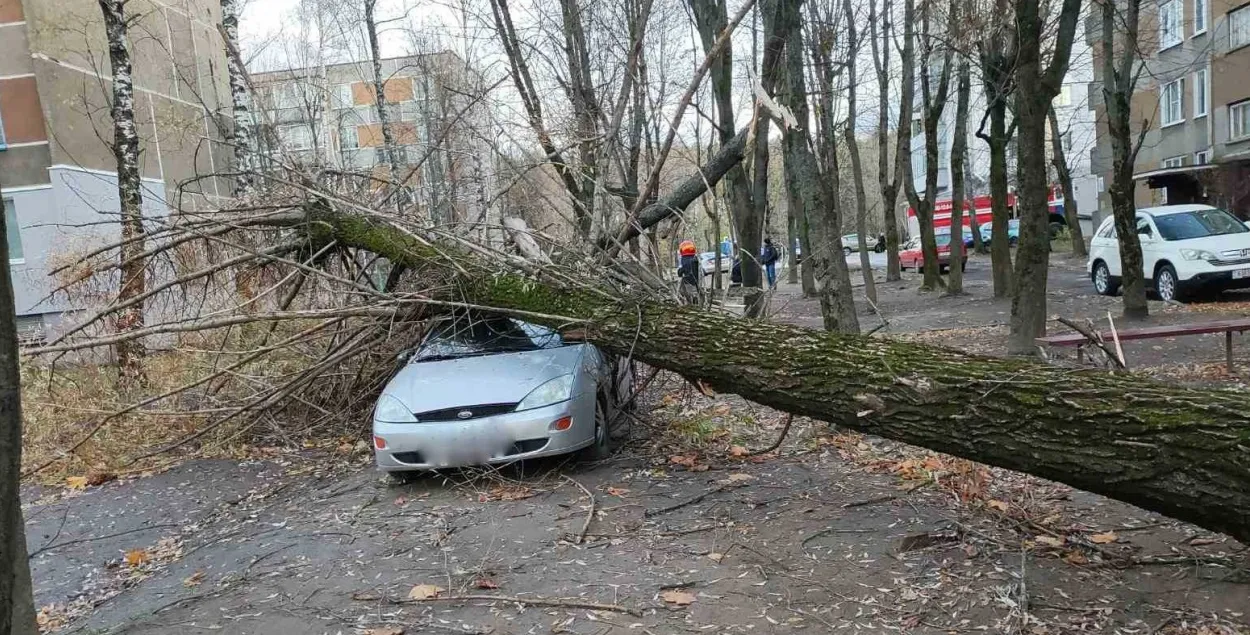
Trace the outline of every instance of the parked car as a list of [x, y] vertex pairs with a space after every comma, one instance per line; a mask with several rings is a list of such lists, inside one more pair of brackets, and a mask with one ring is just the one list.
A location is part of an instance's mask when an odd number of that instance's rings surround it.
[[844, 254], [848, 255], [860, 251], [861, 248], [872, 250], [876, 248], [878, 242], [876, 237], [870, 236], [865, 237], [862, 248], [859, 234], [850, 234], [842, 236], [843, 250]]
[[[970, 227], [963, 227], [963, 240], [966, 248], [972, 248], [975, 243], [974, 240], [972, 230]], [[936, 235], [944, 235], [948, 236], [947, 240], [949, 240], [950, 230], [949, 228], [944, 228], [936, 231]]]
[[617, 370], [606, 355], [590, 344], [566, 340], [551, 329], [509, 318], [464, 314], [435, 328], [416, 350], [401, 358], [405, 364], [380, 394], [373, 415], [373, 436], [376, 464], [383, 471], [406, 471], [505, 463], [523, 459], [581, 451], [594, 459], [605, 457], [611, 449], [609, 419], [628, 384], [628, 375]]
[[[716, 252], [704, 252], [699, 254], [700, 266], [704, 276], [712, 276], [716, 269]], [[733, 257], [722, 254], [721, 259], [721, 272], [726, 273], [731, 271]]]
[[[1019, 219], [1009, 219], [1007, 226], [1007, 231], [1009, 243], [1012, 247], [1017, 244], [1019, 237]], [[983, 244], [988, 245], [992, 243], [992, 224], [983, 224], [979, 226]]]
[[[919, 236], [907, 242], [900, 251], [899, 256], [902, 270], [913, 269], [919, 272], [923, 271], [924, 261]], [[944, 233], [935, 235], [937, 247], [940, 272], [945, 272], [950, 266], [951, 233]], [[966, 251], [961, 263], [961, 271], [966, 269], [967, 258]]]
[[[1223, 210], [1206, 205], [1190, 204], [1138, 209], [1136, 217], [1136, 228], [1142, 248], [1143, 267], [1148, 283], [1164, 301], [1180, 301], [1197, 291], [1250, 287], [1250, 229], [1234, 216]], [[1122, 273], [1118, 240], [1113, 217], [1108, 217], [1100, 225], [1091, 240], [1087, 269], [1096, 292], [1105, 295], [1114, 295], [1121, 285]]]

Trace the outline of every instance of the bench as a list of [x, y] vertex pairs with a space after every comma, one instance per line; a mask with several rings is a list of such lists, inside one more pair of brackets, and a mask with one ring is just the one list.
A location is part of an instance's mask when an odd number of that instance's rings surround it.
[[[1177, 336], [1221, 333], [1225, 333], [1225, 343], [1227, 368], [1231, 375], [1234, 371], [1232, 336], [1234, 332], [1239, 333], [1250, 331], [1250, 318], [1243, 318], [1192, 324], [1165, 325], [1130, 329], [1117, 330], [1115, 335], [1120, 341], [1143, 340]], [[1036, 338], [1035, 343], [1039, 346], [1066, 347], [1077, 346], [1078, 361], [1084, 358], [1081, 346], [1091, 342], [1080, 332], [1060, 335]], [[1115, 339], [1110, 331], [1104, 331], [1099, 334], [1104, 341], [1110, 343]]]

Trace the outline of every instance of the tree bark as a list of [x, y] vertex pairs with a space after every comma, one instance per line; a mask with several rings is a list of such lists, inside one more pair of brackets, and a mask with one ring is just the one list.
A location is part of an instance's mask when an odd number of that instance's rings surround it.
[[[142, 187], [139, 162], [140, 144], [135, 118], [134, 89], [128, 32], [130, 18], [125, 15], [126, 0], [97, 0], [103, 15], [112, 77], [111, 117], [113, 122], [113, 151], [116, 161], [121, 223], [121, 247], [119, 251], [121, 284], [117, 299], [120, 304], [143, 294], [146, 284], [145, 232], [142, 216]], [[143, 363], [145, 351], [141, 340], [129, 340], [114, 347], [122, 386], [135, 386], [145, 383]], [[144, 321], [144, 303], [136, 302], [116, 314], [116, 330], [123, 331], [142, 328]]]
[[864, 174], [857, 137], [857, 66], [856, 61], [860, 53], [856, 20], [851, 0], [843, 0], [843, 11], [847, 27], [847, 54], [845, 70], [850, 88], [846, 94], [847, 121], [845, 136], [852, 169], [852, 177], [854, 181], [856, 201], [856, 229], [859, 239], [859, 257], [865, 295], [873, 308], [878, 303], [874, 275], [866, 242], [868, 234], [867, 229], [867, 207]]
[[436, 246], [361, 216], [332, 212], [323, 204], [285, 221], [305, 227], [315, 241], [336, 240], [341, 245], [371, 250], [413, 270], [434, 266], [457, 271], [456, 298], [507, 311], [534, 312], [526, 318], [561, 328], [571, 328], [565, 318], [575, 318], [587, 341], [608, 351], [704, 381], [707, 385], [793, 414], [821, 419], [839, 426], [1062, 482], [1250, 541], [1250, 415], [1250, 393], [1182, 388], [1134, 375], [1072, 370], [1021, 359], [980, 357], [924, 345], [842, 334], [820, 333], [798, 327], [734, 317], [576, 285], [557, 287], [532, 277], [500, 272], [498, 265]]
[[[923, 5], [921, 22], [924, 46], [919, 65], [921, 72], [922, 104], [926, 157], [925, 170], [925, 190], [922, 198], [915, 186], [909, 150], [907, 161], [905, 191], [918, 221], [923, 262], [923, 273], [922, 290], [935, 290], [943, 284], [941, 280], [933, 217], [937, 193], [937, 183], [939, 168], [939, 124], [946, 104], [949, 88], [953, 51], [948, 48], [943, 57], [936, 93], [932, 90], [930, 70], [934, 45], [929, 32], [931, 20], [931, 3], [927, 2]], [[905, 0], [905, 39], [910, 42], [912, 36], [910, 23], [914, 20], [914, 0]], [[912, 71], [904, 70], [904, 84], [909, 82]], [[910, 151], [910, 138], [906, 144]]]
[[254, 175], [257, 167], [254, 160], [256, 150], [252, 127], [251, 103], [246, 70], [242, 65], [239, 52], [237, 0], [221, 0], [223, 41], [227, 51], [227, 71], [232, 103], [232, 123], [225, 141], [233, 147], [234, 161], [234, 196], [245, 196], [250, 193], [254, 185]]
[[1007, 149], [1011, 137], [1007, 124], [1008, 98], [1012, 91], [1012, 66], [1014, 59], [1010, 21], [1005, 19], [1010, 13], [1010, 0], [996, 0], [989, 35], [978, 43], [982, 81], [987, 104], [986, 116], [990, 126], [989, 135], [978, 130], [978, 136], [989, 145], [989, 183], [991, 199], [991, 243], [990, 247], [993, 290], [995, 298], [1012, 296], [1012, 274], [1013, 268], [1008, 231], [1010, 213], [1008, 204]]
[[1062, 135], [1055, 110], [1052, 103], [1047, 115], [1050, 127], [1052, 150], [1052, 163], [1054, 167], [1063, 192], [1065, 220], [1070, 234], [1073, 256], [1077, 258], [1085, 258], [1087, 254], [1084, 237], [1079, 222], [1077, 203], [1071, 176], [1066, 157], [1066, 151], [1063, 146]]
[[0, 197], [0, 635], [32, 635], [37, 632], [31, 580], [20, 499], [20, 482], [22, 447], [22, 423], [19, 354], [7, 238], [8, 232], [18, 230], [7, 227], [4, 202]]
[[798, 233], [797, 220], [794, 207], [787, 198], [787, 282], [792, 285], [798, 284], [799, 280], [798, 261], [798, 256], [795, 248], [798, 243]]
[[[804, 253], [804, 266], [811, 264], [821, 308], [824, 327], [828, 331], [858, 333], [859, 328], [841, 236], [841, 219], [838, 207], [839, 177], [835, 148], [827, 149], [823, 173], [818, 165], [808, 129], [811, 120], [807, 103], [804, 44], [800, 15], [801, 0], [777, 0], [776, 32], [784, 33], [785, 72], [787, 83], [784, 102], [796, 119], [793, 125], [784, 127], [782, 138], [786, 174], [785, 179], [790, 195], [790, 200], [798, 205], [808, 222], [808, 232], [813, 249]], [[828, 126], [829, 146], [833, 145], [832, 128]], [[830, 111], [825, 109], [821, 116], [830, 116]], [[831, 91], [823, 86], [826, 97]]]
[[1042, 42], [1048, 17], [1041, 12], [1039, 3], [1017, 1], [1015, 13], [1017, 32], [1015, 71], [1015, 100], [1017, 123], [1018, 206], [1020, 214], [1020, 232], [1015, 267], [1014, 291], [1009, 325], [1008, 352], [1018, 355], [1035, 353], [1034, 338], [1045, 335], [1047, 319], [1047, 286], [1050, 245], [1048, 196], [1049, 188], [1045, 159], [1046, 114], [1054, 98], [1059, 92], [1068, 64], [1081, 4], [1081, 0], [1064, 0], [1055, 37], [1054, 49], [1048, 65], [1043, 65]]
[[[383, 151], [386, 157], [394, 187], [401, 192], [406, 191], [407, 184], [397, 181], [403, 178], [401, 171], [398, 150], [387, 104], [385, 92], [385, 78], [382, 71], [381, 56], [374, 11], [377, 0], [364, 0], [364, 24], [369, 46], [375, 107], [383, 140]], [[401, 215], [409, 203], [407, 196], [401, 193], [394, 199]]]
[[[889, 91], [891, 79], [890, 51], [893, 43], [891, 25], [892, 11], [890, 0], [884, 0], [881, 14], [881, 35], [877, 31], [876, 0], [869, 0], [870, 14], [869, 18], [870, 40], [878, 83], [878, 179], [883, 206], [887, 261], [886, 281], [901, 281], [901, 265], [899, 257], [899, 237], [897, 215], [895, 208], [898, 191], [898, 179], [905, 176], [901, 170], [904, 139], [909, 152], [910, 146], [910, 122], [912, 109], [910, 85], [903, 85], [896, 139], [896, 155], [894, 176], [890, 177], [889, 154]], [[910, 38], [904, 44], [902, 64], [906, 75], [912, 62]], [[879, 39], [886, 44], [879, 45]]]
[[577, 0], [560, 0], [568, 75], [566, 86], [576, 125], [579, 170], [581, 187], [578, 191], [577, 207], [585, 211], [579, 228], [584, 235], [589, 235], [593, 224], [596, 205], [595, 196], [597, 177], [600, 110], [591, 75], [589, 53], [582, 18], [582, 8], [578, 6]]
[[[1136, 156], [1144, 137], [1145, 130], [1134, 140], [1132, 130], [1132, 96], [1135, 90], [1138, 69], [1135, 64], [1138, 52], [1139, 16], [1141, 0], [1126, 0], [1123, 4], [1123, 16], [1117, 16], [1117, 3], [1103, 1], [1101, 9], [1102, 31], [1103, 92], [1112, 151], [1112, 173], [1108, 189], [1119, 245], [1124, 316], [1136, 319], [1145, 318], [1149, 312], [1146, 295], [1145, 275], [1140, 240], [1136, 232], [1136, 207], [1134, 197], [1135, 184], [1132, 177]], [[1119, 25], [1123, 25], [1122, 42], [1115, 46], [1115, 34]]]
[[[952, 144], [950, 162], [952, 190], [951, 243], [950, 272], [946, 293], [951, 296], [963, 294], [963, 261], [966, 256], [962, 232], [965, 201], [965, 162], [967, 146], [967, 123], [971, 86], [969, 61], [965, 58], [960, 58], [958, 71], [956, 116]], [[978, 232], [974, 219], [972, 230], [974, 237]], [[976, 210], [974, 204], [971, 216], [975, 219]]]

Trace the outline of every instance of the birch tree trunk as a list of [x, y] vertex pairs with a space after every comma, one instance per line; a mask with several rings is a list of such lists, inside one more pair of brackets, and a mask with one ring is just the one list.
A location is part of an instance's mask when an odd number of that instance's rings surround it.
[[251, 104], [246, 72], [242, 65], [238, 36], [238, 13], [237, 0], [221, 0], [223, 41], [227, 52], [227, 69], [232, 105], [232, 125], [225, 140], [233, 147], [234, 159], [234, 196], [247, 196], [254, 186], [254, 175], [258, 166], [254, 160], [256, 148], [252, 127]]
[[[950, 165], [951, 175], [951, 243], [950, 272], [946, 294], [952, 296], [963, 294], [963, 263], [966, 256], [962, 232], [965, 201], [965, 162], [967, 147], [967, 123], [971, 88], [970, 67], [966, 57], [961, 57], [958, 68], [956, 116], [951, 149]], [[972, 233], [976, 236], [978, 229], [973, 221]], [[976, 210], [974, 204], [971, 216], [975, 219]]]
[[846, 21], [848, 51], [845, 68], [850, 88], [846, 94], [847, 124], [845, 130], [845, 136], [851, 163], [855, 189], [856, 203], [856, 229], [859, 240], [859, 258], [861, 271], [864, 282], [864, 292], [872, 307], [876, 307], [877, 297], [874, 275], [866, 242], [868, 234], [867, 229], [867, 205], [863, 170], [857, 136], [857, 66], [856, 61], [859, 55], [858, 28], [853, 7], [852, 0], [843, 0], [842, 7]]
[[18, 230], [7, 227], [4, 202], [0, 197], [0, 635], [31, 635], [37, 632], [24, 525], [20, 501], [20, 481], [22, 446], [22, 423], [19, 354], [7, 237], [9, 232]]
[[1085, 258], [1087, 254], [1084, 237], [1080, 225], [1077, 206], [1071, 174], [1067, 161], [1062, 135], [1053, 103], [1047, 114], [1051, 134], [1052, 156], [1052, 162], [1064, 196], [1064, 208], [1065, 220], [1069, 230], [1072, 246], [1073, 256], [1077, 258]]
[[1017, 2], [1015, 13], [1017, 32], [1015, 71], [1015, 96], [1018, 148], [1018, 204], [1020, 212], [1020, 234], [1015, 266], [1014, 292], [1009, 323], [1008, 351], [1016, 356], [1035, 352], [1034, 339], [1046, 334], [1047, 310], [1047, 286], [1050, 245], [1048, 195], [1050, 190], [1045, 162], [1045, 137], [1048, 109], [1060, 90], [1067, 69], [1082, 0], [1064, 0], [1049, 64], [1044, 65], [1042, 51], [1044, 32], [1049, 16], [1044, 14], [1037, 3]]
[[[1141, 244], [1136, 231], [1136, 207], [1134, 197], [1135, 184], [1132, 177], [1136, 157], [1144, 137], [1145, 129], [1135, 140], [1132, 131], [1132, 97], [1140, 70], [1136, 68], [1141, 0], [1125, 0], [1121, 16], [1116, 3], [1104, 1], [1101, 6], [1103, 89], [1108, 131], [1112, 149], [1112, 174], [1108, 188], [1119, 245], [1122, 272], [1121, 279], [1124, 316], [1135, 319], [1147, 317], [1148, 311]], [[1116, 47], [1115, 35], [1122, 24], [1122, 42]]]
[[[111, 116], [113, 123], [113, 151], [116, 161], [121, 223], [121, 246], [119, 250], [121, 283], [117, 303], [124, 303], [143, 294], [146, 286], [145, 231], [142, 220], [142, 187], [139, 161], [140, 145], [135, 119], [134, 87], [128, 35], [130, 20], [124, 12], [129, 0], [97, 0], [103, 16], [112, 76]], [[143, 362], [145, 351], [140, 339], [118, 343], [115, 348], [121, 384], [130, 386], [141, 385], [145, 380]], [[144, 303], [138, 300], [117, 313], [116, 330], [123, 331], [142, 328], [144, 321]]]
[[407, 195], [407, 183], [399, 181], [404, 178], [390, 114], [387, 104], [385, 89], [386, 79], [383, 75], [375, 14], [376, 0], [364, 0], [364, 26], [366, 31], [370, 55], [374, 101], [383, 142], [383, 150], [393, 183], [398, 192], [395, 198], [397, 211], [401, 214], [405, 213], [407, 208], [412, 202]]

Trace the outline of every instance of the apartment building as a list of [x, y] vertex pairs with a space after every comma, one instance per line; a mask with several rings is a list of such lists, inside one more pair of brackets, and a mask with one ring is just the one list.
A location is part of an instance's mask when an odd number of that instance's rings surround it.
[[[1250, 219], [1250, 88], [1250, 7], [1237, 0], [1167, 0], [1142, 5], [1143, 71], [1132, 100], [1134, 120], [1145, 122], [1146, 131], [1134, 168], [1136, 202], [1139, 206], [1199, 202], [1221, 206]], [[1091, 158], [1103, 173], [1110, 170], [1110, 143], [1104, 126], [1100, 126], [1098, 147]], [[1100, 23], [1090, 23], [1090, 40], [1095, 43], [1099, 37]]]
[[[49, 295], [59, 284], [47, 274], [56, 266], [117, 236], [118, 203], [115, 160], [107, 142], [113, 137], [108, 105], [112, 88], [102, 16], [96, 0], [0, 0], [0, 190], [8, 216], [9, 243], [16, 307], [21, 327], [32, 338], [55, 328], [64, 311], [81, 306], [79, 299]], [[226, 165], [232, 153], [221, 142], [219, 121], [231, 111], [224, 51], [218, 31], [220, 5], [217, 0], [133, 0], [126, 10], [136, 17], [130, 37], [134, 67], [135, 107], [140, 139], [145, 215], [160, 216], [172, 208], [191, 209], [228, 192], [229, 182], [207, 177]]]
[[[478, 77], [455, 53], [445, 52], [390, 58], [381, 61], [384, 97], [401, 175], [394, 179], [403, 182], [436, 223], [484, 222], [489, 174], [481, 162], [489, 155], [482, 133], [485, 110], [474, 103]], [[363, 61], [313, 66], [254, 74], [260, 110], [258, 121], [267, 153], [275, 163], [328, 167], [370, 178], [360, 179], [366, 189], [392, 177], [375, 99], [373, 63]]]

